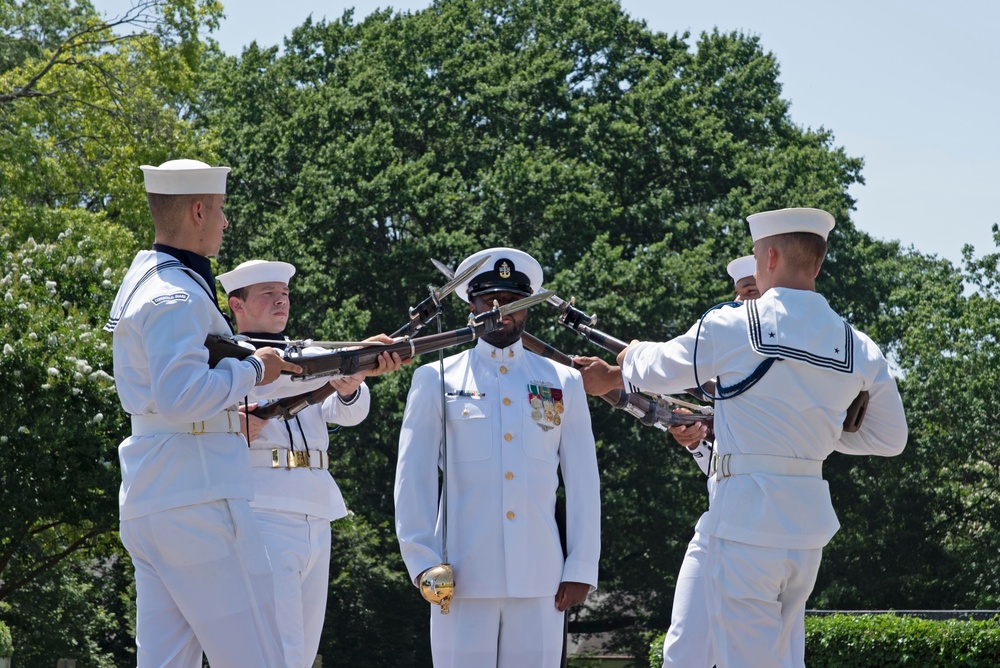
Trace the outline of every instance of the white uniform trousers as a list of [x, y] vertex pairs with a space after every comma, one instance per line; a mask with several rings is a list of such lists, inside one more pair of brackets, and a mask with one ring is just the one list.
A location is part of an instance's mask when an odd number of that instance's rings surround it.
[[712, 648], [708, 608], [706, 599], [707, 537], [695, 530], [694, 536], [689, 543], [677, 577], [671, 615], [671, 624], [664, 640], [663, 667], [698, 668], [711, 668], [717, 663]]
[[[664, 640], [663, 667], [713, 668], [717, 662], [712, 645], [706, 586], [706, 574], [708, 567], [708, 538], [696, 529], [693, 537], [689, 543], [676, 581], [671, 618], [671, 624]], [[792, 630], [792, 656], [804, 655], [804, 626], [798, 623]]]
[[267, 555], [247, 500], [230, 499], [172, 509], [120, 522], [120, 536], [131, 555], [135, 569], [137, 618], [137, 668], [201, 668], [203, 650], [213, 668], [271, 668], [284, 665], [279, 635], [274, 615], [273, 582]]
[[439, 606], [431, 605], [431, 640], [434, 668], [560, 668], [564, 634], [564, 613], [555, 609], [555, 595], [538, 598], [524, 598], [454, 599], [448, 615], [442, 615]]
[[317, 655], [326, 611], [331, 549], [331, 525], [329, 520], [301, 514], [255, 508], [254, 512], [269, 556], [274, 577], [276, 614], [287, 668], [311, 668]]
[[760, 547], [709, 536], [706, 588], [713, 641], [719, 668], [804, 668], [804, 622], [805, 604], [814, 586], [821, 560], [822, 549], [795, 549]]

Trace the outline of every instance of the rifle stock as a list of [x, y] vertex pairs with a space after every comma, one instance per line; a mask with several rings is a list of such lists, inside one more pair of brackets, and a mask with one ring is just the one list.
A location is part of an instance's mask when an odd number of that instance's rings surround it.
[[262, 419], [270, 419], [279, 418], [290, 419], [309, 406], [321, 403], [337, 391], [331, 384], [327, 384], [322, 387], [312, 391], [289, 397], [285, 397], [262, 406], [258, 406], [251, 414]]

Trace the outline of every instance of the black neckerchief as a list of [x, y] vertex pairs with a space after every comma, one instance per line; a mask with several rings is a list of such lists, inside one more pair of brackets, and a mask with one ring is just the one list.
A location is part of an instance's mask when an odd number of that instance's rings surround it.
[[[276, 342], [270, 346], [272, 347], [284, 350], [286, 347], [286, 341], [283, 332], [279, 333], [255, 332], [241, 332], [238, 333], [251, 339], [258, 339]], [[255, 347], [261, 347], [252, 341], [250, 343]]]
[[206, 283], [210, 288], [215, 285], [215, 278], [212, 271], [210, 262], [208, 258], [193, 252], [177, 248], [161, 243], [153, 243], [153, 250], [170, 255], [194, 271], [205, 280]]
[[199, 254], [160, 243], [154, 243], [152, 247], [155, 251], [170, 255], [202, 277], [208, 287], [206, 291], [209, 296], [230, 327], [230, 331], [235, 331], [229, 317], [219, 309], [216, 295], [213, 291], [216, 280], [212, 271], [210, 262], [208, 258]]

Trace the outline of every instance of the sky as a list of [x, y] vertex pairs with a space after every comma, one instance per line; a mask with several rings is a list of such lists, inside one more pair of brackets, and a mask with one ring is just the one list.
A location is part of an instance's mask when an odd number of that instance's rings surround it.
[[[1000, 221], [1000, 136], [996, 121], [1000, 112], [1000, 2], [993, 0], [847, 0], [619, 0], [630, 17], [644, 21], [651, 30], [669, 34], [689, 32], [692, 47], [702, 31], [740, 32], [758, 36], [764, 49], [774, 54], [779, 64], [784, 98], [790, 102], [791, 121], [803, 127], [828, 129], [849, 156], [864, 158], [864, 183], [849, 190], [858, 203], [851, 217], [857, 227], [880, 239], [896, 239], [923, 252], [960, 263], [963, 244], [974, 244], [978, 256], [994, 250], [991, 227]], [[353, 6], [357, 22], [376, 8], [391, 7], [398, 11], [418, 11], [430, 5], [430, 0], [223, 0], [226, 16], [214, 36], [225, 52], [238, 56], [246, 44], [277, 45], [308, 17], [336, 19]], [[131, 6], [131, 0], [92, 0], [97, 9], [112, 18]]]

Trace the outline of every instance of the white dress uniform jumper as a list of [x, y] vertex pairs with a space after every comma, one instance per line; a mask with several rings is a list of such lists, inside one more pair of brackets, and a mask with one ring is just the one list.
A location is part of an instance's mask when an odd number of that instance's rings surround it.
[[133, 558], [136, 580], [138, 665], [200, 668], [203, 650], [214, 668], [272, 668], [283, 664], [273, 605], [273, 580], [264, 547], [248, 504], [253, 493], [249, 453], [234, 410], [263, 375], [260, 361], [224, 359], [212, 370], [208, 365], [207, 334], [231, 334], [230, 326], [215, 304], [214, 289], [197, 273], [168, 253], [141, 251], [136, 257], [115, 300], [107, 329], [113, 332], [114, 376], [122, 406], [132, 416], [133, 434], [118, 447], [123, 478], [120, 494], [121, 539]]
[[[826, 483], [820, 475], [822, 462], [833, 450], [848, 454], [894, 456], [905, 447], [907, 430], [901, 400], [884, 357], [871, 339], [847, 325], [818, 293], [774, 287], [757, 299], [738, 306], [714, 310], [685, 334], [667, 343], [638, 343], [627, 352], [622, 366], [625, 379], [646, 391], [675, 394], [695, 385], [695, 345], [698, 380], [716, 379], [720, 388], [732, 387], [749, 377], [767, 356], [780, 358], [751, 389], [729, 400], [717, 402], [715, 413], [716, 484], [710, 490], [710, 506], [695, 530], [708, 538], [707, 593], [716, 658], [720, 666], [802, 666], [801, 648], [791, 641], [793, 628], [802, 624], [805, 602], [813, 587], [822, 549], [839, 527]], [[862, 389], [871, 393], [864, 423], [857, 433], [841, 432], [848, 406]], [[781, 587], [784, 592], [773, 607], [753, 604]]]

